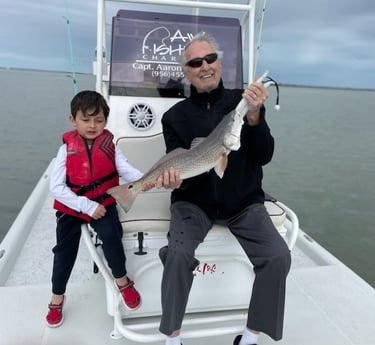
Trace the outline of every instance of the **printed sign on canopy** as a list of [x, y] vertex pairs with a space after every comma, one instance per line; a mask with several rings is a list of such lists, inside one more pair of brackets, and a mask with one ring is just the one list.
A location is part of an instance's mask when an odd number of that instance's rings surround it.
[[120, 10], [113, 19], [110, 88], [110, 94], [117, 95], [161, 97], [188, 97], [189, 88], [180, 64], [180, 60], [185, 46], [192, 38], [196, 34], [202, 31], [209, 33], [216, 39], [223, 54], [223, 71], [222, 75], [225, 86], [229, 88], [243, 88], [241, 36], [241, 29], [238, 19], [228, 18], [147, 12]]

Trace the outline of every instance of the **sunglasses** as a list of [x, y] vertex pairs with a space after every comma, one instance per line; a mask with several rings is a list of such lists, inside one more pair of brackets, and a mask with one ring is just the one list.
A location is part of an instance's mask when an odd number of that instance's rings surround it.
[[217, 60], [218, 56], [218, 54], [216, 53], [210, 53], [212, 54], [207, 54], [207, 55], [201, 58], [196, 58], [192, 59], [187, 62], [186, 62], [185, 66], [196, 68], [201, 67], [203, 63], [204, 60], [205, 62], [206, 60], [207, 64], [211, 64], [215, 62]]

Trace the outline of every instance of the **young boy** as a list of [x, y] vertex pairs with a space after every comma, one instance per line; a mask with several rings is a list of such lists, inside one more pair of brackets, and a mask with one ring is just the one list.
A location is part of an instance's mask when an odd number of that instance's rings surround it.
[[[109, 112], [109, 108], [103, 96], [94, 91], [81, 91], [71, 100], [71, 114], [68, 118], [75, 129], [63, 134], [63, 144], [58, 151], [50, 179], [50, 190], [55, 199], [54, 204], [57, 219], [56, 236], [57, 243], [53, 250], [54, 255], [52, 279], [52, 297], [46, 319], [48, 327], [57, 327], [63, 323], [63, 309], [66, 286], [77, 256], [81, 233], [81, 224], [88, 221], [103, 243], [103, 251], [123, 299], [124, 305], [131, 310], [137, 309], [141, 303], [141, 298], [132, 281], [127, 278], [125, 264], [126, 260], [122, 243], [122, 229], [118, 216], [115, 199], [105, 193], [108, 189], [119, 184], [119, 174], [125, 181], [133, 181], [142, 177], [142, 173], [128, 163], [127, 159], [113, 143], [113, 135], [105, 128]], [[145, 185], [144, 190], [151, 189], [151, 185]]]

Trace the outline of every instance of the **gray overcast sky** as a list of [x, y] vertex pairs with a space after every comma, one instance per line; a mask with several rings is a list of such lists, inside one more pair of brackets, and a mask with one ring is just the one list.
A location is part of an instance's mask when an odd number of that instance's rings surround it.
[[[270, 75], [282, 83], [304, 85], [370, 88], [375, 88], [375, 0], [370, 0], [268, 0], [263, 30], [263, 37], [259, 63], [258, 75], [268, 68]], [[1, 9], [0, 14], [1, 32], [0, 67], [28, 68], [71, 71], [67, 26], [65, 18], [65, 0], [0, 0]], [[96, 0], [68, 0], [74, 56], [74, 64], [76, 72], [86, 72], [91, 73], [96, 41]]]

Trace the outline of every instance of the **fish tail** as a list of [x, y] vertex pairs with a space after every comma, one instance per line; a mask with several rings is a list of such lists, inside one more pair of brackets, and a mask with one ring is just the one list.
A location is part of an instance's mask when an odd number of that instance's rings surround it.
[[138, 194], [138, 190], [135, 188], [133, 183], [128, 183], [113, 187], [111, 188], [106, 192], [110, 195], [116, 199], [116, 200], [125, 211], [125, 213], [129, 211], [132, 205]]

